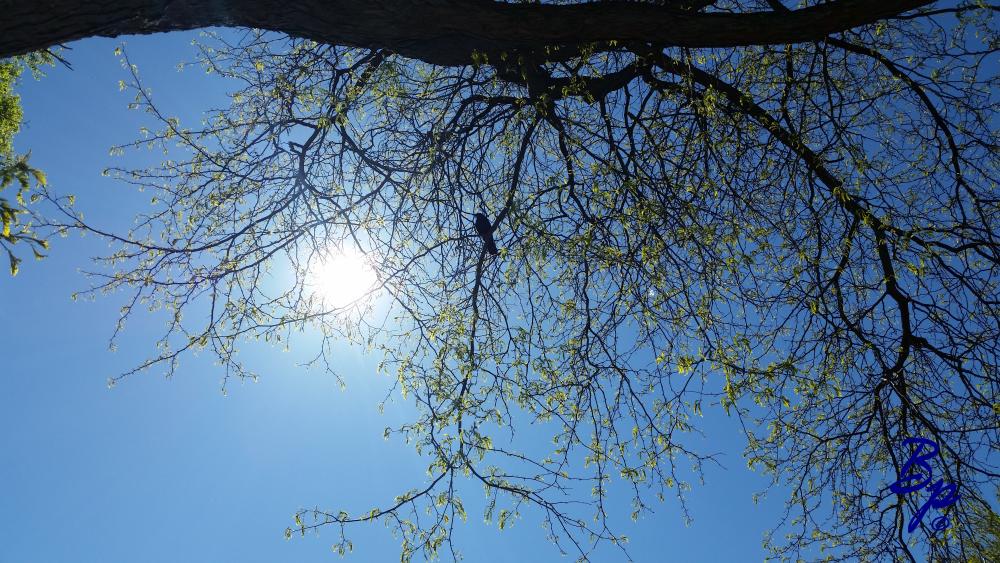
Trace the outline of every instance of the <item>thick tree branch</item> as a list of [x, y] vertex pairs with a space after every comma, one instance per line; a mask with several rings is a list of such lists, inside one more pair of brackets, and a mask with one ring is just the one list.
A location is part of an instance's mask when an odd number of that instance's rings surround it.
[[[86, 37], [153, 33], [216, 26], [262, 28], [326, 43], [386, 49], [437, 65], [467, 65], [473, 51], [488, 53], [519, 50], [541, 52], [547, 47], [616, 41], [633, 41], [689, 47], [725, 47], [817, 41], [828, 35], [898, 15], [933, 2], [929, 0], [840, 0], [786, 13], [770, 12], [739, 14], [698, 12], [649, 4], [600, 1], [569, 5], [512, 4], [483, 0], [390, 1], [386, 0], [304, 0], [293, 3], [276, 0], [146, 0], [82, 2], [75, 0], [0, 0], [0, 57], [19, 54]], [[694, 2], [691, 7], [697, 8], [705, 3]]]

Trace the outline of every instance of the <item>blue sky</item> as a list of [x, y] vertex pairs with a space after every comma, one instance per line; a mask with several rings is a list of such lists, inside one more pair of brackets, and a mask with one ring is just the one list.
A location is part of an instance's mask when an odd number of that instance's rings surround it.
[[[392, 382], [374, 372], [378, 359], [346, 346], [338, 350], [337, 366], [348, 384], [344, 391], [330, 375], [297, 367], [311, 352], [309, 335], [287, 352], [265, 345], [245, 345], [245, 357], [263, 376], [258, 383], [230, 383], [225, 396], [220, 391], [221, 372], [208, 357], [186, 358], [176, 376], [167, 380], [155, 372], [129, 378], [109, 391], [105, 380], [134, 366], [150, 352], [164, 320], [155, 314], [136, 315], [114, 353], [107, 348], [121, 302], [116, 295], [72, 302], [69, 295], [89, 285], [79, 270], [108, 248], [100, 239], [74, 236], [55, 240], [49, 259], [24, 264], [18, 277], [0, 276], [0, 444], [4, 449], [0, 465], [0, 563], [43, 562], [223, 562], [328, 561], [340, 559], [329, 548], [337, 539], [332, 529], [286, 541], [282, 533], [300, 507], [364, 511], [424, 482], [427, 462], [398, 439], [382, 440], [383, 428], [407, 419], [412, 407], [399, 396], [381, 415], [376, 406]], [[27, 123], [15, 144], [20, 152], [32, 150], [32, 163], [46, 172], [55, 192], [77, 195], [77, 207], [94, 224], [124, 231], [149, 197], [101, 175], [102, 169], [142, 155], [108, 156], [110, 146], [135, 139], [144, 117], [126, 109], [131, 94], [119, 91], [118, 81], [128, 78], [113, 53], [118, 40], [92, 39], [74, 43], [66, 55], [75, 69], [55, 68], [40, 83], [27, 79], [20, 89]], [[695, 484], [689, 498], [694, 523], [686, 527], [672, 499], [633, 525], [627, 498], [621, 497], [618, 532], [629, 536], [635, 561], [742, 561], [763, 559], [762, 533], [780, 517], [783, 498], [777, 494], [755, 506], [750, 497], [767, 482], [746, 470], [738, 424], [707, 408], [701, 451], [720, 452], [726, 469], [707, 467], [705, 485]], [[205, 109], [226, 104], [226, 83], [192, 69], [177, 73], [177, 63], [195, 58], [190, 43], [195, 33], [126, 38], [128, 51], [161, 106], [184, 120], [197, 120]], [[470, 522], [458, 527], [457, 543], [468, 561], [560, 561], [558, 551], [545, 541], [539, 514], [526, 512], [513, 528], [502, 532], [483, 524], [476, 507], [482, 490], [472, 485], [464, 490]], [[354, 561], [397, 561], [399, 542], [381, 524], [353, 529]], [[623, 560], [616, 550], [597, 552], [597, 561]]]

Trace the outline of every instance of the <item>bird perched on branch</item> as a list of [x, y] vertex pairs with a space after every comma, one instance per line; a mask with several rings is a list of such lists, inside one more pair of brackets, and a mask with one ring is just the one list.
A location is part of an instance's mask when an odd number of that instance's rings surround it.
[[475, 219], [474, 226], [477, 233], [483, 240], [486, 248], [489, 253], [493, 255], [498, 255], [498, 250], [493, 235], [493, 227], [490, 223], [489, 219], [482, 213], [475, 213]]

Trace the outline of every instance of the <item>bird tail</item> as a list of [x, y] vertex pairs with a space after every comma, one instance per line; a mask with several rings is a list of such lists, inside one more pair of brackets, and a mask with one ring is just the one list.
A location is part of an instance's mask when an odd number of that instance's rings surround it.
[[486, 242], [486, 248], [489, 253], [493, 255], [497, 255], [498, 253], [498, 249], [494, 241], [491, 240]]

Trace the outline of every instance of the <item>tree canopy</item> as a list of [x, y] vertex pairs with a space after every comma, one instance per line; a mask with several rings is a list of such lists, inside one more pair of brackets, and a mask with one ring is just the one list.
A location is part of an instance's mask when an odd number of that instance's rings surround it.
[[[985, 562], [994, 561], [1000, 559], [1000, 515], [989, 507], [978, 507], [974, 510], [973, 531], [978, 542], [974, 546], [971, 551], [974, 556], [979, 557], [978, 561]], [[1000, 500], [1000, 486], [996, 491], [998, 500]]]
[[7, 59], [0, 59], [0, 192], [13, 185], [17, 187], [13, 201], [0, 196], [0, 246], [5, 252], [11, 275], [16, 275], [22, 259], [16, 255], [14, 245], [25, 242], [37, 259], [45, 256], [40, 251], [49, 248], [44, 236], [36, 233], [30, 221], [23, 220], [24, 215], [29, 215], [28, 200], [35, 201], [42, 197], [40, 193], [30, 194], [33, 179], [36, 184], [45, 185], [45, 174], [29, 165], [29, 155], [17, 155], [14, 150], [13, 139], [20, 129], [23, 116], [19, 96], [15, 94], [15, 85], [26, 68], [36, 76], [40, 76], [42, 67], [55, 61], [58, 55], [46, 50]]
[[[154, 145], [171, 158], [152, 168], [108, 170], [154, 194], [152, 210], [128, 233], [105, 232], [69, 212], [52, 226], [96, 231], [119, 245], [94, 274], [94, 291], [130, 291], [122, 322], [146, 306], [172, 314], [155, 354], [126, 376], [160, 365], [173, 374], [184, 355], [204, 348], [217, 355], [229, 377], [258, 377], [236, 352], [246, 338], [285, 341], [309, 327], [325, 335], [315, 361], [331, 369], [330, 344], [340, 337], [372, 347], [420, 417], [385, 434], [399, 434], [430, 458], [427, 482], [372, 510], [347, 507], [301, 512], [289, 533], [321, 527], [337, 529], [344, 550], [352, 523], [381, 520], [401, 534], [403, 560], [453, 548], [454, 523], [467, 516], [455, 482], [467, 480], [484, 486], [488, 518], [503, 528], [522, 510], [540, 510], [555, 544], [583, 559], [597, 542], [625, 543], [605, 505], [613, 482], [629, 486], [636, 519], [662, 501], [684, 503], [690, 473], [714, 458], [689, 445], [703, 409], [721, 408], [746, 429], [746, 461], [792, 491], [784, 518], [765, 541], [778, 558], [829, 556], [833, 559], [964, 559], [978, 549], [975, 515], [988, 508], [985, 491], [999, 475], [1000, 201], [998, 194], [996, 7], [983, 2], [809, 1], [794, 10], [775, 0], [507, 3], [456, 1], [305, 3], [299, 11], [261, 13], [270, 2], [216, 3], [194, 18], [199, 2], [118, 4], [132, 19], [41, 27], [34, 42], [0, 38], [0, 52], [13, 53], [87, 35], [184, 29], [216, 23], [272, 29], [211, 35], [200, 44], [203, 68], [238, 83], [229, 107], [214, 110], [202, 125], [184, 124], [159, 107], [126, 56], [135, 106], [155, 122], [123, 150]], [[932, 473], [961, 491], [943, 532], [926, 519], [911, 536], [906, 527], [927, 496], [890, 493], [910, 454], [899, 443], [914, 435], [932, 438], [940, 447]], [[309, 290], [309, 266], [335, 248], [356, 248], [374, 265], [378, 281], [369, 298], [333, 307]], [[500, 254], [489, 256], [472, 226], [477, 210], [490, 217]], [[296, 272], [289, 284], [276, 288], [270, 273], [281, 268]], [[544, 445], [523, 440], [528, 426], [550, 438]], [[28, 2], [6, 2], [28, 15]]]

